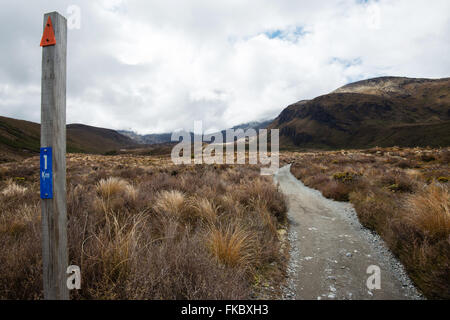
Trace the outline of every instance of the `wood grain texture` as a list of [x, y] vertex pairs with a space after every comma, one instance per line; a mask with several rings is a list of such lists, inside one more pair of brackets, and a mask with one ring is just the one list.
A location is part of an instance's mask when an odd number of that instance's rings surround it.
[[66, 188], [66, 64], [67, 42], [67, 22], [65, 18], [56, 12], [44, 14], [44, 29], [49, 15], [52, 21], [56, 39], [56, 45], [43, 47], [42, 63], [41, 114], [41, 147], [53, 147], [53, 199], [41, 199], [42, 221], [43, 229], [42, 235], [43, 257], [43, 283], [45, 299], [69, 299], [69, 293], [66, 283], [66, 270], [68, 266]]

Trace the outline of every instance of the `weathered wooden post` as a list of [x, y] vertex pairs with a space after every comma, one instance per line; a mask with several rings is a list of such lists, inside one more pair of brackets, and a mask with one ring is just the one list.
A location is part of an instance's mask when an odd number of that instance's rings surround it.
[[43, 262], [43, 286], [45, 299], [69, 299], [69, 293], [66, 283], [66, 270], [68, 266], [67, 235], [66, 181], [66, 62], [67, 40], [67, 21], [63, 16], [56, 12], [44, 14], [44, 32], [41, 42], [43, 48], [42, 61], [41, 96], [41, 161], [40, 170], [41, 194]]

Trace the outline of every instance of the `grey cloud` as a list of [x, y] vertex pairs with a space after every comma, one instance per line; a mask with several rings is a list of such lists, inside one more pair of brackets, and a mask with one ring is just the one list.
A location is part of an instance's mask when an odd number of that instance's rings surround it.
[[[436, 0], [432, 6], [421, 0], [371, 1], [367, 4], [349, 0], [305, 1], [291, 0], [211, 1], [205, 0], [179, 1], [97, 0], [33, 1], [2, 2], [0, 14], [2, 29], [0, 77], [0, 114], [39, 122], [41, 49], [38, 45], [42, 32], [42, 13], [56, 10], [65, 16], [68, 5], [76, 4], [81, 8], [81, 29], [68, 31], [68, 121], [121, 129], [135, 129], [142, 133], [165, 132], [192, 125], [194, 120], [204, 120], [204, 129], [229, 127], [243, 122], [274, 117], [288, 104], [325, 93], [353, 80], [382, 75], [398, 75], [422, 77], [444, 77], [450, 75], [450, 44], [448, 31], [450, 24], [450, 3], [445, 0]], [[372, 29], [367, 26], [367, 7], [370, 3], [378, 5], [381, 13], [380, 28]], [[268, 33], [278, 29], [285, 38], [267, 37]], [[295, 33], [299, 26], [308, 32]]]

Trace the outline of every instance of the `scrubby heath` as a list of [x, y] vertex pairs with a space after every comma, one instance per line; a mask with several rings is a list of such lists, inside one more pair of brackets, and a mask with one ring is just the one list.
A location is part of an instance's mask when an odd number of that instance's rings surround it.
[[340, 201], [349, 201], [354, 205], [360, 221], [366, 227], [377, 232], [386, 242], [392, 251], [404, 265], [413, 281], [428, 298], [439, 299], [450, 299], [450, 196], [449, 189], [450, 171], [449, 167], [450, 157], [450, 149], [388, 148], [376, 148], [368, 150], [300, 153], [285, 153], [282, 157], [283, 164], [292, 163], [291, 172], [307, 186], [320, 190], [325, 197]]
[[[80, 265], [82, 275], [81, 290], [71, 292], [71, 297], [77, 299], [238, 299], [259, 298], [263, 289], [273, 283], [281, 282], [285, 260], [279, 235], [286, 224], [286, 209], [285, 200], [269, 177], [260, 176], [260, 168], [256, 166], [226, 166], [222, 165], [172, 166], [169, 159], [133, 155], [101, 156], [69, 154], [67, 171], [68, 239], [70, 264]], [[0, 299], [42, 299], [41, 226], [39, 188], [39, 159], [35, 157], [19, 162], [0, 164]]]

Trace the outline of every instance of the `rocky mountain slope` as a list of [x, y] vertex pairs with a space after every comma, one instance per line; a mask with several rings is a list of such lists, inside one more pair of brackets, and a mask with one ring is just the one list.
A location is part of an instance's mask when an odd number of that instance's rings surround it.
[[323, 149], [380, 147], [395, 146], [430, 146], [437, 147], [450, 145], [450, 78], [438, 79], [420, 79], [393, 77], [382, 77], [356, 82], [342, 87], [330, 93], [311, 100], [303, 100], [289, 106], [270, 124], [268, 128], [280, 128], [281, 147], [290, 148], [325, 148]]

